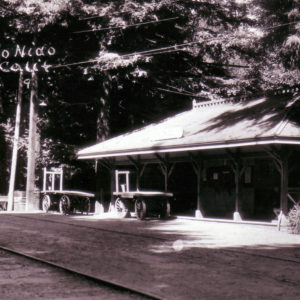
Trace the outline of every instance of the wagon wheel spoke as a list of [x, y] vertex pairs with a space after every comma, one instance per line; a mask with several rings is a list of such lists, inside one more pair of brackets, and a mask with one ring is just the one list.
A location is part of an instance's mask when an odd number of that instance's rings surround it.
[[62, 195], [59, 201], [59, 212], [62, 214], [67, 214], [70, 210], [70, 200], [68, 196], [67, 195], [63, 195], [63, 197]]
[[163, 200], [162, 204], [160, 217], [161, 219], [165, 219], [169, 217], [170, 217], [170, 203], [169, 199], [164, 199], [166, 200]]
[[51, 200], [49, 195], [44, 195], [42, 199], [42, 208], [43, 212], [47, 212], [46, 213], [48, 212], [51, 205]]
[[137, 199], [135, 203], [135, 207], [136, 217], [141, 220], [143, 220], [146, 216], [146, 204], [144, 200], [142, 199]]
[[129, 212], [123, 200], [119, 198], [117, 198], [115, 202], [115, 209], [117, 213], [117, 214], [120, 218], [124, 218], [127, 217]]

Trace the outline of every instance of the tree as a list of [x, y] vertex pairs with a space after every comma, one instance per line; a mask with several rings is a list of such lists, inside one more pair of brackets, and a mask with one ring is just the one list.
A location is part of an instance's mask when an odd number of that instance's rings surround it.
[[[46, 165], [65, 163], [72, 166], [74, 172], [80, 168], [75, 158], [75, 152], [79, 147], [126, 131], [157, 120], [165, 116], [189, 107], [194, 97], [200, 100], [218, 99], [230, 96], [248, 96], [262, 91], [263, 86], [258, 84], [258, 74], [262, 77], [257, 60], [261, 58], [262, 48], [256, 49], [261, 36], [253, 29], [258, 28], [263, 9], [253, 4], [249, 8], [248, 3], [236, 1], [196, 1], [146, 0], [142, 2], [137, 0], [111, 1], [56, 0], [46, 1], [29, 0], [23, 1], [7, 0], [3, 2], [6, 9], [2, 13], [1, 41], [3, 41], [2, 47], [10, 47], [17, 42], [28, 47], [43, 45], [55, 48], [56, 54], [46, 59], [51, 66], [48, 72], [39, 72], [39, 97], [47, 103], [47, 108], [39, 108], [42, 149], [41, 164]], [[9, 97], [2, 97], [4, 102], [14, 104], [14, 91], [17, 87], [13, 86], [2, 93], [9, 93]], [[14, 80], [7, 80], [7, 74], [0, 73], [0, 78], [7, 88]], [[5, 122], [14, 115], [5, 114]]]
[[273, 1], [254, 1], [254, 3], [259, 9], [259, 21], [261, 25], [262, 38], [259, 41], [258, 50], [262, 59], [256, 62], [261, 74], [261, 85], [264, 90], [269, 90], [294, 86], [299, 84], [300, 72], [300, 21], [299, 0], [293, 0], [283, 1], [281, 0]]
[[[250, 31], [238, 33], [244, 25], [251, 26], [254, 22], [247, 16], [248, 12], [245, 5], [238, 5], [233, 1], [221, 1], [218, 5], [212, 1], [158, 1], [145, 1], [142, 5], [134, 1], [124, 1], [116, 7], [120, 13], [115, 18], [112, 12], [107, 23], [99, 25], [94, 19], [89, 24], [96, 34], [103, 36], [97, 65], [91, 66], [88, 71], [95, 70], [101, 71], [109, 69], [113, 80], [110, 84], [118, 89], [118, 94], [114, 88], [116, 98], [122, 99], [122, 104], [114, 104], [116, 115], [128, 114], [127, 108], [131, 110], [129, 121], [123, 129], [152, 121], [163, 116], [157, 112], [165, 111], [169, 114], [187, 107], [190, 103], [192, 96], [202, 99], [215, 99], [233, 94], [245, 94], [245, 90], [251, 90], [251, 81], [246, 77], [251, 75], [251, 71], [232, 71], [228, 65], [243, 64], [249, 59], [249, 54], [245, 52], [246, 44], [250, 44], [249, 40], [254, 36]], [[161, 22], [146, 24], [154, 20], [168, 20], [168, 22]], [[96, 31], [104, 28], [115, 28], [109, 31]], [[114, 133], [117, 126], [111, 125]], [[139, 26], [131, 26], [137, 23], [144, 24]], [[89, 31], [81, 34], [92, 34]], [[171, 93], [166, 93], [167, 88]], [[103, 18], [102, 23], [107, 20]]]

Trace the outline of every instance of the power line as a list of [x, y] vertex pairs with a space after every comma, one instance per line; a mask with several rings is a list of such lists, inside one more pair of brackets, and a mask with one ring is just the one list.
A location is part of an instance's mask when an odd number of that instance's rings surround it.
[[[104, 17], [100, 15], [95, 16], [97, 15], [94, 16], [87, 17], [81, 18], [79, 18], [79, 21], [84, 21], [93, 19], [102, 18]], [[126, 13], [124, 12], [119, 12], [119, 15], [123, 15]], [[114, 14], [114, 16], [119, 16], [115, 14]]]
[[[176, 44], [171, 46], [163, 47], [155, 49], [148, 50], [126, 54], [120, 55], [115, 58], [123, 58], [135, 56], [150, 56], [160, 54], [170, 53], [171, 52], [183, 51], [185, 50], [180, 48], [188, 46], [201, 43], [207, 40], [203, 40], [201, 41], [196, 41], [180, 44]], [[53, 66], [50, 68], [58, 68], [65, 67], [74, 66], [82, 64], [88, 64], [92, 63], [99, 62], [99, 59], [93, 59], [91, 60], [83, 61], [60, 65]], [[224, 64], [215, 63], [207, 62], [202, 62], [200, 63], [221, 66], [233, 67], [242, 68], [249, 68], [249, 66], [242, 65]], [[212, 39], [206, 39], [209, 40], [214, 40]]]
[[235, 68], [250, 68], [249, 66], [243, 65], [227, 64], [217, 63], [207, 62], [202, 61], [198, 62], [201, 64], [205, 64], [217, 66], [223, 66]]
[[176, 94], [182, 95], [190, 97], [202, 97], [204, 96], [200, 96], [195, 94], [180, 92], [176, 91], [174, 91], [162, 88], [158, 88], [156, 89], [164, 92], [166, 92]]
[[182, 92], [193, 95], [193, 93], [191, 92], [186, 91], [181, 88], [176, 87], [171, 85], [166, 84], [167, 87], [178, 91], [181, 92]]
[[83, 21], [99, 18], [103, 18], [103, 16], [90, 16], [92, 17], [79, 18], [79, 21]]
[[180, 18], [178, 17], [171, 17], [173, 18], [168, 18], [154, 21], [142, 22], [140, 23], [132, 24], [121, 26], [110, 27], [106, 27], [98, 29], [85, 30], [72, 32], [73, 34], [77, 34], [93, 32], [104, 31], [114, 29], [126, 29], [132, 27], [137, 27], [139, 26], [152, 24], [164, 22], [175, 20]]
[[[88, 33], [91, 32], [104, 31], [114, 29], [126, 29], [132, 27], [137, 27], [142, 25], [153, 24], [157, 23], [170, 21], [175, 20], [181, 18], [179, 17], [170, 17], [172, 18], [168, 18], [154, 21], [143, 22], [134, 24], [132, 24], [121, 26], [106, 27], [98, 29], [85, 30], [72, 32], [74, 34]], [[264, 30], [268, 30], [277, 28], [294, 24], [300, 23], [300, 21], [293, 21], [295, 22], [291, 22], [277, 25], [263, 28]], [[95, 17], [91, 17], [80, 19], [81, 20], [87, 20], [96, 18], [100, 18], [102, 16], [93, 16]]]
[[[223, 98], [222, 99], [226, 100], [230, 100], [234, 101], [239, 100], [248, 100], [253, 99], [259, 97], [265, 97], [267, 93], [259, 92], [254, 94], [248, 95], [240, 95], [228, 97], [225, 97], [219, 96]], [[212, 101], [214, 100], [208, 99], [204, 99], [204, 96], [199, 95], [195, 94], [186, 93], [174, 91], [162, 88], [158, 88], [156, 89], [164, 92], [177, 94], [189, 97], [198, 98], [200, 98], [205, 101], [209, 100]], [[213, 94], [216, 95], [218, 94]]]
[[[211, 41], [219, 38], [211, 38], [207, 39], [203, 39], [202, 41], [197, 41], [180, 44], [177, 44], [170, 46], [149, 50], [120, 55], [116, 58], [122, 58], [134, 56], [138, 55], [141, 56], [150, 56], [160, 54], [164, 54], [173, 52], [184, 51], [184, 49], [177, 49], [179, 48], [201, 43], [209, 40]], [[84, 64], [88, 64], [98, 62], [100, 61], [97, 59], [91, 59], [91, 60], [72, 63], [66, 64], [57, 65], [50, 68], [57, 68], [74, 66]], [[243, 65], [226, 64], [207, 62], [202, 61], [199, 63], [210, 65], [237, 68], [250, 68], [249, 66]], [[125, 28], [134, 26], [138, 26], [142, 25], [173, 20], [180, 17], [172, 17], [174, 18], [169, 18], [156, 21], [152, 21], [135, 24], [129, 25]], [[110, 27], [97, 30], [84, 31], [72, 32], [75, 33], [80, 33], [96, 31], [105, 30], [116, 28], [124, 28], [122, 27]], [[291, 24], [300, 23], [300, 21], [295, 21], [297, 22], [292, 22], [283, 24], [276, 26], [265, 28], [266, 29], [271, 29]]]
[[264, 28], [266, 30], [273, 29], [289, 25], [300, 23], [300, 21], [293, 21], [295, 22], [291, 22], [278, 25]]
[[[128, 55], [140, 55], [149, 54], [153, 54], [157, 52], [159, 52], [167, 50], [173, 50], [171, 49], [177, 50], [175, 49], [191, 45], [201, 43], [204, 41], [193, 41], [195, 42], [190, 42], [181, 44], [177, 44], [170, 46], [153, 49], [141, 51], [139, 52], [134, 52], [131, 54], [127, 54]], [[125, 55], [123, 56], [126, 56], [126, 53]], [[179, 50], [181, 49], [177, 49]]]
[[[171, 50], [177, 47], [180, 47], [192, 44], [200, 43], [200, 41], [196, 42], [185, 43], [180, 45], [176, 45], [165, 47], [160, 48], [156, 49], [148, 50], [137, 52], [135, 52], [128, 54], [119, 55], [117, 58], [121, 58], [135, 56], [140, 55], [145, 56], [157, 54], [161, 54], [165, 52], [163, 51], [170, 50]], [[98, 59], [93, 59], [91, 60], [78, 62], [61, 65], [54, 66], [51, 68], [58, 68], [66, 66], [73, 66], [83, 64], [87, 64], [96, 62], [100, 62], [99, 61]], [[177, 51], [179, 51], [183, 49], [174, 49]], [[174, 50], [172, 51], [173, 52], [174, 52]]]
[[[63, 64], [50, 67], [54, 69], [57, 68], [67, 67], [74, 66], [84, 64], [88, 64], [98, 62], [99, 64], [99, 59], [93, 59], [85, 61], [71, 63], [67, 64]], [[138, 55], [143, 56], [150, 56], [145, 53], [146, 54], [139, 54], [137, 51], [136, 53], [126, 54], [118, 56], [117, 58], [121, 58], [134, 56]], [[183, 51], [183, 49], [175, 49], [177, 50], [173, 50], [163, 51], [149, 54], [152, 55], [163, 54], [172, 52]]]
[[49, 68], [55, 69], [64, 67], [77, 66], [75, 65], [88, 64], [98, 62], [98, 60], [94, 59], [91, 60], [78, 62], [73, 63], [63, 64], [52, 66]]

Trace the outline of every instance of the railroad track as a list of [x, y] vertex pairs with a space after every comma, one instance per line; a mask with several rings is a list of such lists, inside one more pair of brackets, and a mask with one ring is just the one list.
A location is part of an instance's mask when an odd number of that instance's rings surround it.
[[[173, 241], [172, 239], [163, 237], [153, 236], [154, 235], [138, 234], [134, 233], [107, 229], [105, 228], [96, 228], [91, 226], [79, 224], [69, 223], [56, 220], [42, 219], [33, 218], [29, 216], [20, 215], [16, 215], [14, 216], [18, 218], [31, 219], [36, 220], [42, 222], [46, 222], [66, 225], [75, 227], [86, 228], [90, 230], [99, 231], [105, 232], [113, 234], [118, 234], [122, 235], [127, 236], [142, 238], [165, 242], [169, 242]], [[222, 252], [235, 253], [240, 254], [263, 258], [265, 259], [269, 259], [277, 261], [288, 262], [293, 263], [300, 264], [300, 261], [291, 259], [268, 255], [254, 253], [246, 251], [243, 251], [235, 249], [223, 249], [225, 248], [219, 250]], [[184, 256], [187, 256], [191, 258], [197, 258], [197, 256], [196, 255], [184, 254]]]
[[[104, 280], [98, 277], [91, 276], [63, 266], [59, 264], [51, 262], [47, 260], [35, 257], [16, 250], [1, 246], [0, 247], [0, 251], [7, 253], [11, 255], [20, 257], [32, 262], [44, 265], [46, 268], [55, 269], [76, 277], [76, 279], [84, 280], [85, 281], [94, 283], [100, 287], [107, 289], [114, 294], [114, 299], [135, 299], [142, 300], [144, 299], [161, 300], [162, 298], [140, 291], [115, 283], [111, 281]], [[102, 298], [100, 294], [98, 299], [108, 299], [106, 298]], [[22, 295], [17, 296], [22, 298]], [[85, 296], [88, 297], [88, 294]], [[76, 297], [76, 295], [73, 296]]]
[[[11, 220], [7, 219], [6, 221], [14, 225], [14, 218], [28, 220], [43, 223], [53, 223], [76, 228], [85, 228], [92, 232], [102, 232], [111, 235], [115, 235], [115, 239], [121, 236], [126, 238], [139, 239], [147, 239], [150, 244], [155, 242], [172, 244], [174, 242], [174, 238], [158, 236], [151, 234], [128, 232], [120, 230], [115, 230], [104, 228], [99, 228], [79, 223], [81, 224], [72, 223], [68, 222], [68, 217], [61, 218], [60, 220], [55, 219], [39, 218], [28, 215], [14, 215]], [[81, 276], [86, 280], [92, 281], [120, 292], [129, 292], [142, 299], [165, 299], [157, 295], [145, 292], [142, 290], [130, 288], [117, 282], [105, 280], [100, 277], [94, 277], [77, 271], [58, 264], [55, 264], [50, 261], [42, 259], [11, 249], [0, 246], [0, 249], [7, 251], [15, 255], [19, 255], [27, 258], [65, 271], [77, 276]], [[300, 261], [297, 260], [250, 252], [244, 250], [232, 249], [226, 249], [225, 248], [214, 250], [219, 253], [234, 256], [246, 256], [256, 257], [259, 259], [264, 259], [271, 260], [284, 263], [300, 264]], [[182, 251], [176, 256], [179, 263], [188, 260], [194, 263], [203, 264], [203, 258], [201, 254]], [[289, 280], [282, 280], [275, 274], [268, 277], [281, 284], [294, 287], [299, 285], [299, 281], [294, 280], [290, 278]], [[259, 270], [252, 270], [252, 275], [263, 279], [263, 276]], [[235, 270], [236, 274], [244, 275], [245, 270]], [[227, 267], [226, 262], [218, 261], [218, 264], [224, 264], [224, 267]], [[243, 258], [243, 260], [248, 260], [247, 258]], [[42, 224], [41, 226], [36, 226], [43, 228]], [[86, 235], [89, 232], [85, 232]]]

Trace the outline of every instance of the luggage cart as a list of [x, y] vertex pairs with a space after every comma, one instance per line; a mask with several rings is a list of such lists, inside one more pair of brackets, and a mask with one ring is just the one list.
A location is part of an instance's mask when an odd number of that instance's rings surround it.
[[[161, 218], [168, 218], [170, 215], [170, 201], [173, 197], [172, 193], [156, 191], [140, 191], [137, 189], [134, 191], [130, 191], [130, 171], [123, 171], [115, 170], [116, 191], [113, 192], [114, 198], [114, 208], [117, 214], [120, 218], [124, 218], [129, 216], [133, 211], [138, 219], [142, 220], [149, 216], [158, 216]], [[120, 180], [122, 176], [124, 180]]]
[[43, 189], [41, 192], [41, 207], [44, 212], [48, 212], [51, 208], [57, 210], [62, 214], [68, 214], [77, 211], [89, 213], [91, 205], [91, 198], [95, 198], [94, 194], [89, 192], [76, 190], [63, 190], [63, 168], [53, 168], [48, 170], [44, 167], [43, 185]]

